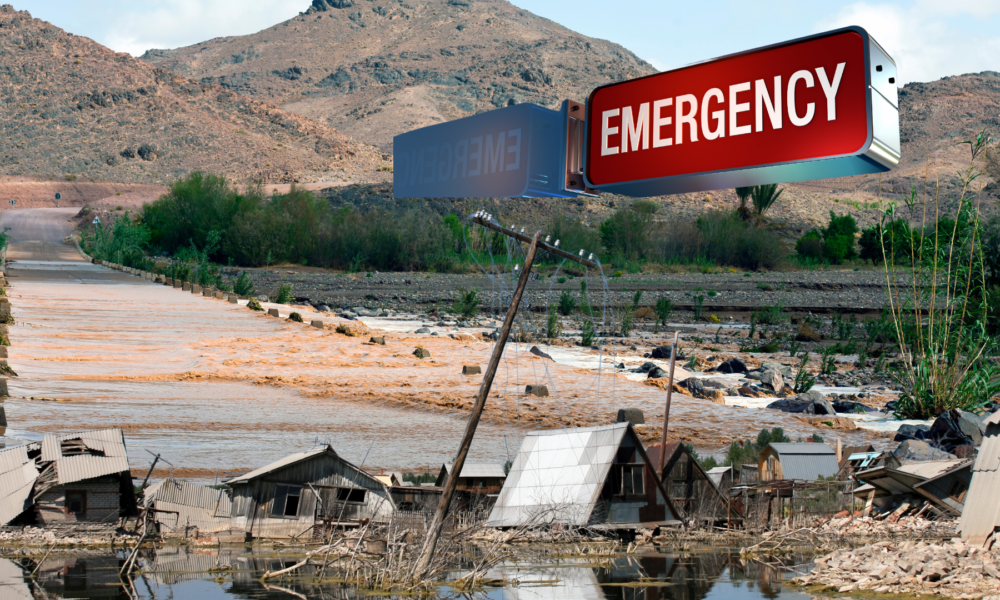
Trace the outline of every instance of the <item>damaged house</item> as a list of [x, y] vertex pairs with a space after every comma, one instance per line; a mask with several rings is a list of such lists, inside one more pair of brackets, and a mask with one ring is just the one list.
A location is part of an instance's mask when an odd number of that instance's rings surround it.
[[137, 516], [138, 510], [122, 430], [117, 428], [60, 435], [46, 435], [41, 443], [33, 443], [0, 451], [0, 523], [5, 525], [14, 522], [48, 525], [63, 523], [97, 523], [114, 524], [119, 518]]
[[[502, 465], [493, 463], [466, 463], [463, 467], [456, 484], [456, 495], [453, 506], [454, 510], [462, 510], [489, 509], [502, 488], [506, 478], [506, 474]], [[450, 462], [442, 466], [434, 486], [443, 489], [449, 477], [453, 476], [453, 466]]]
[[[722, 494], [711, 477], [701, 466], [685, 444], [678, 442], [667, 442], [662, 482], [669, 496], [670, 502], [678, 517], [687, 521], [698, 520], [712, 522], [728, 519], [730, 510], [728, 500]], [[645, 450], [653, 464], [659, 467], [662, 444], [656, 443]], [[729, 484], [731, 488], [731, 474]]]
[[387, 487], [374, 477], [340, 457], [329, 445], [305, 452], [294, 454], [271, 464], [224, 482], [232, 489], [231, 515], [233, 528], [245, 532], [245, 538], [296, 537], [304, 534], [318, 524], [336, 523], [354, 525], [370, 520], [380, 521], [387, 520], [396, 507]]
[[881, 510], [894, 509], [905, 504], [909, 507], [929, 500], [939, 513], [958, 516], [963, 513], [966, 495], [972, 476], [972, 461], [965, 459], [928, 461], [892, 466], [879, 466], [855, 473], [855, 479], [864, 484], [853, 492], [856, 498], [871, 502], [872, 506]]
[[578, 527], [636, 528], [642, 525], [676, 523], [678, 517], [658, 479], [652, 475], [656, 470], [630, 423], [626, 422], [603, 426], [531, 432], [526, 435], [486, 525], [490, 527], [513, 527], [538, 524], [562, 524]]

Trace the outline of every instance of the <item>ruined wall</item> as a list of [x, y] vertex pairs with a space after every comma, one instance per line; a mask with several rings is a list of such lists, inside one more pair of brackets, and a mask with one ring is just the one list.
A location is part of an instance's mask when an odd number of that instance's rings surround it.
[[[98, 478], [52, 488], [43, 494], [34, 506], [39, 524], [51, 524], [73, 522], [92, 522], [114, 523], [119, 517], [121, 502], [120, 484], [118, 480], [113, 478]], [[74, 511], [75, 507], [67, 506], [67, 497], [70, 504], [82, 501], [79, 511]]]

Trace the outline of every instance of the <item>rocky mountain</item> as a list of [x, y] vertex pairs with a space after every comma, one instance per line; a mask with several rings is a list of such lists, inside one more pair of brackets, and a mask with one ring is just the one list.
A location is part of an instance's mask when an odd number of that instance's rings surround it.
[[404, 131], [515, 103], [530, 102], [555, 109], [566, 98], [582, 101], [596, 86], [656, 72], [652, 66], [616, 44], [583, 36], [553, 22], [516, 7], [505, 0], [312, 0], [300, 0], [306, 10], [299, 16], [252, 35], [219, 38], [175, 50], [149, 50], [140, 59], [204, 83], [220, 85], [231, 91], [276, 104], [291, 112], [325, 123], [355, 138], [391, 150], [392, 137]]
[[317, 181], [346, 181], [375, 182], [387, 180], [391, 157], [324, 125], [260, 100], [248, 98], [218, 84], [196, 81], [116, 52], [5, 5], [0, 8], [0, 174], [165, 184], [195, 169], [224, 173], [240, 181], [261, 180], [268, 182]]

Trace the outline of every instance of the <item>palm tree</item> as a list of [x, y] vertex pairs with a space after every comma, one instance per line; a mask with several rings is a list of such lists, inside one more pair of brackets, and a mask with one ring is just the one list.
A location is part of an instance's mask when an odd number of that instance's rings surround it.
[[757, 219], [762, 219], [764, 214], [778, 199], [783, 191], [779, 189], [776, 183], [752, 187], [751, 197], [756, 213]]
[[734, 189], [740, 202], [737, 212], [744, 221], [751, 221], [753, 214], [750, 208], [747, 204], [747, 202], [751, 195], [753, 188], [751, 187], [738, 187]]

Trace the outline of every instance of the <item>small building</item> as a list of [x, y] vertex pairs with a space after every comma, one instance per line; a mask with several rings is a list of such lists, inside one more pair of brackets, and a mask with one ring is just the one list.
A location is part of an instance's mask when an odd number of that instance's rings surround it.
[[137, 504], [122, 430], [117, 428], [62, 435], [45, 435], [38, 464], [42, 466], [34, 491], [36, 519], [39, 524], [76, 521], [104, 523], [113, 522], [120, 517], [138, 516]]
[[972, 474], [969, 489], [965, 496], [964, 509], [960, 522], [959, 531], [963, 540], [981, 547], [985, 547], [993, 542], [994, 533], [1000, 525], [1000, 464], [1000, 411], [996, 411], [985, 420], [986, 430], [972, 469]]
[[825, 443], [772, 443], [765, 448], [758, 460], [759, 481], [793, 480], [814, 481], [821, 477], [826, 478], [835, 477], [840, 469], [834, 449]]
[[32, 443], [0, 451], [0, 523], [5, 525], [15, 521], [45, 525], [61, 523], [95, 523], [114, 524], [119, 518], [138, 516], [138, 510], [122, 430], [116, 428], [61, 435], [47, 434], [41, 443]]
[[439, 504], [443, 489], [432, 484], [422, 485], [407, 484], [390, 487], [390, 493], [396, 506], [399, 511], [430, 513], [435, 511]]
[[[667, 442], [662, 483], [668, 494], [671, 503], [678, 517], [687, 521], [696, 520], [705, 520], [712, 522], [729, 519], [728, 502], [702, 467], [684, 444], [680, 442]], [[657, 443], [648, 447], [646, 451], [653, 464], [659, 467], [661, 459], [661, 444]], [[651, 476], [653, 472], [646, 475]]]
[[[463, 467], [456, 486], [456, 491], [471, 494], [498, 494], [502, 488], [507, 476], [502, 465], [493, 463], [465, 463]], [[437, 487], [443, 488], [446, 484], [453, 471], [453, 464], [445, 463], [441, 468], [440, 472], [434, 484]]]
[[340, 457], [329, 445], [306, 452], [294, 454], [278, 461], [225, 482], [232, 490], [232, 518], [234, 527], [244, 532], [246, 538], [295, 537], [305, 535], [318, 524], [356, 525], [369, 520], [386, 521], [396, 508], [387, 487], [374, 477]]
[[154, 484], [143, 491], [143, 506], [154, 511], [154, 519], [159, 529], [159, 533], [164, 536], [197, 537], [207, 534], [215, 534], [232, 531], [231, 512], [231, 489], [216, 489], [193, 483], [169, 478]]
[[577, 527], [604, 527], [625, 529], [677, 523], [679, 519], [659, 479], [650, 475], [656, 471], [631, 424], [627, 422], [595, 427], [530, 432], [526, 435], [487, 522], [489, 527], [512, 527], [532, 525], [560, 524]]
[[733, 469], [731, 466], [718, 466], [707, 471], [707, 475], [721, 492], [725, 494], [734, 486]]

